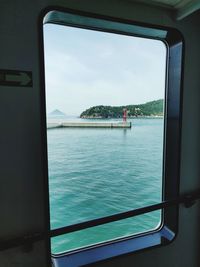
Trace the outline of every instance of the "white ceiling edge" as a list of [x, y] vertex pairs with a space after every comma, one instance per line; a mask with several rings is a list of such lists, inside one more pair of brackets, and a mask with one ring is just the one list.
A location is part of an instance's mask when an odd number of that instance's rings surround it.
[[176, 4], [174, 6], [175, 9], [179, 9], [185, 6], [190, 2], [193, 2], [193, 0], [182, 0], [180, 1]]
[[128, 0], [128, 1], [133, 3], [135, 2], [139, 4], [144, 4], [148, 6], [160, 7], [161, 8], [172, 10], [174, 10], [174, 5], [170, 4], [167, 4], [166, 1], [152, 0]]
[[200, 9], [200, 0], [183, 0], [176, 4], [172, 4], [171, 0], [170, 2], [165, 0], [129, 0], [127, 1], [134, 2], [135, 2], [151, 6], [159, 7], [164, 9], [171, 10], [174, 14], [174, 18], [177, 20], [181, 20], [190, 15], [196, 11]]
[[179, 20], [183, 19], [188, 16], [195, 12], [196, 11], [200, 9], [200, 0], [193, 0], [189, 2], [183, 6], [177, 8], [176, 15], [176, 19]]

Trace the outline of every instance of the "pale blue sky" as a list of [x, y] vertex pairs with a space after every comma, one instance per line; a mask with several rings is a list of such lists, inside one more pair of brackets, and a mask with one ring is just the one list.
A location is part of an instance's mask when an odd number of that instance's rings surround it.
[[139, 104], [158, 99], [164, 98], [165, 81], [166, 47], [161, 41], [100, 32], [50, 24], [45, 24], [44, 29], [45, 59], [47, 114], [55, 109], [59, 109], [69, 115], [78, 115], [87, 108], [97, 105], [117, 105]]

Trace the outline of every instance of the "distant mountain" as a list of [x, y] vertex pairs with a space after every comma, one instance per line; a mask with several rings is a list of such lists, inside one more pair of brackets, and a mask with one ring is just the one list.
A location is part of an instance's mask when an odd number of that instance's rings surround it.
[[66, 116], [66, 114], [57, 109], [56, 109], [47, 115], [50, 117], [62, 117]]
[[83, 118], [121, 118], [123, 115], [123, 109], [127, 109], [127, 113], [128, 117], [150, 116], [163, 116], [163, 109], [164, 103], [163, 99], [161, 99], [137, 105], [117, 106], [104, 106], [102, 105], [98, 106], [94, 106], [88, 109], [81, 113], [80, 117]]

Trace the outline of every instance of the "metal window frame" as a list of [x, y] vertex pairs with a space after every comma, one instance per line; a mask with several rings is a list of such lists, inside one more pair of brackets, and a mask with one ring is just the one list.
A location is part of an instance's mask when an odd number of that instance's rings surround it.
[[[56, 236], [90, 227], [92, 227], [121, 219], [135, 216], [159, 209], [162, 210], [163, 218], [163, 222], [160, 228], [153, 231], [141, 234], [115, 240], [64, 253], [57, 254], [51, 256], [55, 266], [60, 267], [64, 266], [68, 263], [70, 267], [84, 265], [122, 255], [136, 251], [168, 244], [174, 240], [178, 231], [178, 205], [188, 200], [188, 196], [184, 197], [179, 195], [180, 157], [181, 129], [182, 107], [182, 78], [183, 68], [184, 40], [182, 35], [177, 29], [155, 25], [140, 23], [133, 21], [99, 15], [70, 9], [55, 7], [49, 7], [42, 11], [39, 22], [41, 47], [40, 47], [41, 69], [41, 85], [42, 89], [41, 96], [42, 124], [42, 136], [44, 143], [43, 151], [45, 184], [48, 186], [47, 138], [46, 135], [46, 117], [45, 94], [44, 67], [43, 23], [51, 23], [81, 28], [127, 35], [161, 40], [166, 44], [168, 53], [167, 58], [165, 109], [165, 129], [164, 133], [165, 139], [164, 145], [163, 196], [163, 202], [158, 204], [123, 213], [94, 220], [58, 229], [50, 230], [49, 199], [49, 193], [46, 191], [46, 221], [47, 229], [46, 234], [43, 234], [50, 245], [50, 238]], [[47, 250], [50, 251], [50, 246], [47, 246]]]

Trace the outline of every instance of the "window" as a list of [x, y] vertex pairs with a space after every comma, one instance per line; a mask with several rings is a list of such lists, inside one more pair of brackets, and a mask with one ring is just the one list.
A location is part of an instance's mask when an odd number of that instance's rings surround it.
[[[59, 267], [66, 262], [73, 266], [92, 262], [169, 242], [174, 238], [177, 230], [177, 207], [161, 208], [155, 206], [161, 202], [176, 197], [178, 193], [179, 164], [180, 120], [180, 86], [182, 42], [179, 33], [171, 29], [160, 29], [124, 21], [119, 21], [71, 12], [51, 11], [45, 16], [44, 33], [44, 40], [47, 122], [48, 171], [49, 181], [50, 209], [52, 236], [51, 244], [53, 259]], [[140, 209], [156, 205], [145, 213]]]

